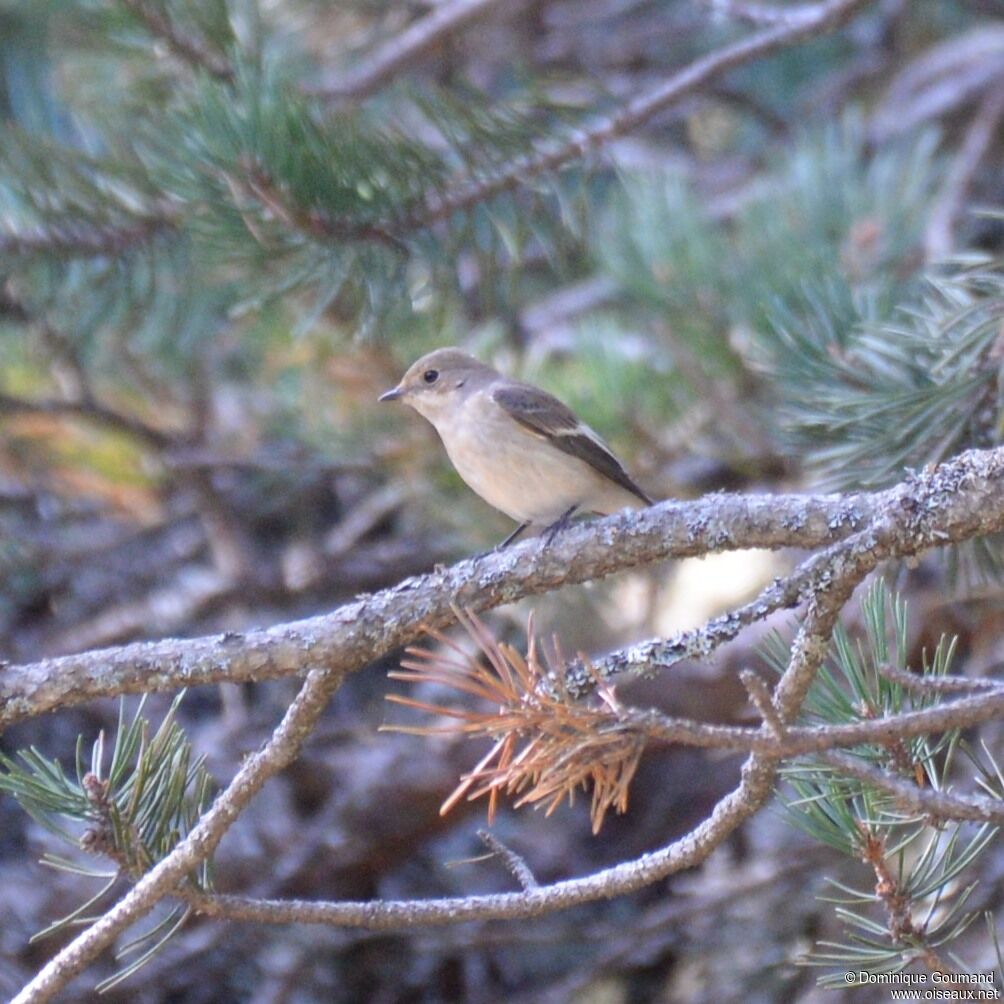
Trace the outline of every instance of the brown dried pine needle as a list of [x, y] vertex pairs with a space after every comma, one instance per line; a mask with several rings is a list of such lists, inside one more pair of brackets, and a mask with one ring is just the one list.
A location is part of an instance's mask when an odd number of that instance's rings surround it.
[[437, 684], [491, 704], [491, 710], [444, 706], [397, 695], [387, 695], [389, 701], [454, 720], [441, 726], [383, 726], [384, 730], [418, 734], [460, 733], [491, 738], [494, 745], [470, 773], [466, 773], [440, 810], [443, 815], [465, 797], [470, 800], [488, 795], [488, 820], [493, 820], [500, 794], [516, 796], [515, 805], [544, 803], [548, 815], [567, 797], [571, 804], [578, 789], [592, 790], [591, 820], [594, 833], [598, 832], [607, 813], [612, 807], [619, 813], [626, 812], [629, 788], [645, 744], [645, 738], [625, 720], [611, 689], [596, 677], [595, 697], [590, 701], [572, 699], [564, 687], [560, 668], [565, 664], [556, 639], [551, 659], [540, 655], [533, 633], [532, 614], [528, 626], [528, 649], [525, 657], [512, 646], [496, 640], [484, 623], [468, 610], [455, 610], [458, 619], [482, 653], [488, 665], [472, 658], [462, 647], [438, 631], [429, 632], [439, 648], [408, 647], [400, 670], [389, 673], [392, 678], [416, 684]]

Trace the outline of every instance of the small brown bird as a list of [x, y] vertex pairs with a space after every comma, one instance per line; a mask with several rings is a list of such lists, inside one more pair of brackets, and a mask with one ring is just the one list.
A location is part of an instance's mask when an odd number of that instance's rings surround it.
[[543, 527], [550, 538], [579, 510], [604, 515], [626, 508], [643, 508], [653, 501], [630, 477], [602, 439], [557, 398], [540, 388], [508, 378], [456, 348], [441, 348], [422, 357], [410, 366], [398, 385], [381, 396], [380, 401], [401, 400], [425, 417], [436, 429], [457, 472], [478, 495], [520, 524], [500, 546], [515, 540], [527, 527]]

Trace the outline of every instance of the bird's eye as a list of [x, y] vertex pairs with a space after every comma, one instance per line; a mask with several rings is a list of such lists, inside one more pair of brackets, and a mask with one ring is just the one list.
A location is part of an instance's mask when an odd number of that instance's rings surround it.
[[428, 384], [433, 384], [439, 379], [439, 371], [434, 369], [428, 369], [423, 375], [424, 382]]

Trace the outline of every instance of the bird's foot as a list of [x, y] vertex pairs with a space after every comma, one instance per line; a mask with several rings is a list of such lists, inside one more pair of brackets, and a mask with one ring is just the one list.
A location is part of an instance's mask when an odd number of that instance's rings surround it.
[[503, 540], [492, 549], [495, 552], [501, 551], [516, 540], [529, 526], [530, 522], [523, 522], [511, 533]]
[[545, 546], [550, 545], [556, 536], [569, 525], [573, 516], [579, 508], [577, 504], [572, 506], [567, 510], [553, 523], [546, 528], [542, 534]]

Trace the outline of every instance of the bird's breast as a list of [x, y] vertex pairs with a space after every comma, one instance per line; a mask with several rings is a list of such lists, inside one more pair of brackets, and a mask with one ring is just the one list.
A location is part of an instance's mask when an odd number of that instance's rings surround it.
[[597, 490], [598, 475], [584, 462], [560, 450], [544, 438], [525, 429], [493, 401], [485, 391], [470, 396], [449, 422], [436, 422], [437, 427], [451, 461], [464, 481], [491, 505], [518, 521], [544, 525], [552, 523], [573, 506], [588, 507]]

